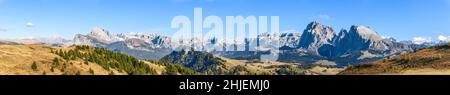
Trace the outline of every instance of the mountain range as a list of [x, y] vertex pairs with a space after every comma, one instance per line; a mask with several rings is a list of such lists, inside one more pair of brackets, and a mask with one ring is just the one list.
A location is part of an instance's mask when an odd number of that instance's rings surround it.
[[[81, 34], [77, 34], [72, 40], [66, 40], [60, 39], [56, 40], [40, 39], [36, 41], [54, 46], [88, 45], [91, 46], [105, 48], [115, 52], [126, 54], [141, 59], [159, 60], [165, 56], [170, 54], [174, 51], [173, 47], [187, 47], [199, 51], [205, 51], [215, 55], [233, 59], [244, 59], [248, 60], [257, 59], [263, 54], [268, 53], [279, 53], [277, 61], [282, 62], [308, 64], [323, 64], [324, 61], [336, 66], [345, 66], [349, 64], [355, 64], [363, 62], [373, 61], [395, 56], [427, 46], [422, 45], [418, 45], [408, 42], [398, 42], [392, 38], [383, 38], [371, 27], [359, 25], [354, 25], [348, 29], [341, 29], [338, 33], [330, 26], [324, 25], [316, 21], [308, 24], [303, 32], [275, 33], [263, 33], [254, 38], [248, 38], [242, 41], [227, 41], [213, 37], [205, 39], [193, 38], [191, 40], [173, 41], [171, 37], [153, 33], [143, 34], [145, 33], [125, 33], [113, 34], [108, 30], [100, 28], [93, 28], [90, 33], [85, 35]], [[257, 43], [258, 46], [252, 47], [249, 43]], [[194, 48], [193, 44], [198, 44]]]
[[[400, 42], [396, 42], [395, 39], [385, 39], [378, 34], [378, 33], [368, 26], [356, 25], [351, 26], [349, 30], [343, 29], [336, 35], [332, 27], [324, 25], [318, 22], [311, 22], [307, 27], [302, 34], [298, 45], [289, 49], [285, 49], [282, 58], [285, 58], [280, 61], [302, 61], [308, 63], [313, 62], [317, 60], [326, 60], [333, 61], [337, 63], [337, 65], [344, 65], [357, 63], [376, 60], [382, 59], [386, 57], [399, 55], [413, 50], [415, 47], [415, 45]], [[313, 60], [303, 60], [310, 58], [317, 58]], [[303, 58], [299, 60], [295, 60], [299, 58]], [[297, 51], [303, 51], [301, 52], [296, 52]], [[298, 57], [291, 57], [296, 56]]]

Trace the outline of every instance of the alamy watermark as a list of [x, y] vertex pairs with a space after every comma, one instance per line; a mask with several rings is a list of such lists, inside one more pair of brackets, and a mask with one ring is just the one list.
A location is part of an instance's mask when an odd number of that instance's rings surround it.
[[[187, 16], [181, 15], [173, 18], [171, 24], [171, 28], [178, 30], [173, 34], [172, 39], [173, 43], [172, 48], [175, 50], [189, 48], [199, 51], [257, 51], [267, 50], [272, 51], [268, 54], [262, 54], [260, 59], [276, 61], [278, 58], [278, 53], [277, 53], [279, 46], [279, 41], [278, 43], [279, 36], [273, 36], [269, 39], [276, 42], [260, 42], [265, 37], [259, 37], [260, 34], [265, 33], [269, 33], [275, 35], [279, 33], [279, 16], [270, 16], [270, 20], [268, 16], [225, 16], [225, 22], [221, 17], [213, 15], [204, 17], [203, 16], [202, 8], [194, 8], [194, 12], [193, 21]], [[270, 22], [270, 28], [269, 25], [269, 20]]]

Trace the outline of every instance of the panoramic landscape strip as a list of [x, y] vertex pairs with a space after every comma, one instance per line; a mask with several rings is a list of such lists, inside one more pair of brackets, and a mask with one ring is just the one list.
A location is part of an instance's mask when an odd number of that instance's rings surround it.
[[[450, 3], [446, 0], [438, 0], [431, 2], [411, 0], [407, 2], [395, 1], [387, 4], [382, 1], [368, 0], [353, 0], [343, 1], [345, 6], [338, 6], [323, 0], [316, 0], [282, 1], [270, 0], [263, 3], [251, 0], [247, 1], [197, 0], [118, 1], [97, 0], [89, 2], [82, 0], [68, 0], [63, 2], [54, 0], [45, 1], [11, 0], [0, 0], [0, 22], [0, 75], [450, 75], [450, 69], [450, 34], [448, 26], [450, 25]], [[313, 6], [324, 4], [328, 6], [318, 8]], [[339, 3], [341, 1], [329, 1]]]

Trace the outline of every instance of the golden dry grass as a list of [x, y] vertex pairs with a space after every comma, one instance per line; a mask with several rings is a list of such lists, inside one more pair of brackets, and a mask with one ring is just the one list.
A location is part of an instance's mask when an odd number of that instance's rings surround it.
[[[52, 50], [61, 50], [66, 51], [74, 49], [74, 47], [52, 47], [44, 45], [0, 45], [0, 75], [44, 75], [44, 71], [46, 75], [61, 75], [65, 73], [68, 74], [73, 75], [78, 72], [82, 75], [93, 75], [89, 71], [91, 68], [94, 72], [94, 75], [109, 75], [112, 71], [116, 75], [126, 75], [126, 72], [120, 72], [117, 70], [110, 68], [110, 70], [106, 70], [101, 66], [95, 63], [88, 62], [88, 64], [84, 64], [85, 61], [81, 59], [72, 60], [68, 61], [55, 54], [51, 53]], [[145, 61], [145, 63], [155, 70], [158, 74], [162, 74], [165, 70], [165, 67], [160, 65], [154, 64], [150, 62]], [[61, 72], [62, 66], [56, 67], [52, 66], [52, 61], [56, 58], [60, 59], [61, 64], [65, 62], [67, 66], [64, 70], [64, 72]], [[35, 61], [38, 68], [35, 70], [32, 69], [31, 66]], [[53, 67], [53, 73], [51, 69]]]
[[[107, 75], [112, 72], [116, 75], [126, 75], [126, 72], [120, 72], [114, 69], [106, 70], [101, 66], [95, 63], [84, 64], [84, 59], [69, 60], [71, 61], [66, 60], [55, 54], [51, 53], [51, 50], [61, 50], [66, 51], [74, 49], [74, 47], [52, 47], [44, 45], [0, 45], [0, 75], [44, 75], [44, 71], [46, 75], [61, 75], [65, 73], [68, 74], [73, 75], [78, 72], [82, 75], [92, 75], [89, 71], [91, 68], [94, 72], [94, 75]], [[227, 71], [231, 70], [236, 67], [240, 66], [245, 68], [247, 72], [240, 72], [241, 75], [250, 74], [255, 74], [259, 75], [264, 74], [268, 74], [275, 75], [276, 71], [281, 69], [277, 67], [288, 66], [299, 66], [299, 64], [292, 63], [274, 62], [255, 62], [247, 60], [235, 60], [217, 56], [218, 57], [225, 60], [224, 65], [217, 68]], [[316, 67], [309, 70], [315, 74], [333, 74], [340, 69]], [[162, 74], [166, 71], [164, 66], [145, 61], [143, 63], [147, 64], [159, 74]], [[61, 63], [66, 63], [67, 66], [62, 73], [61, 71], [61, 66], [57, 67], [52, 66], [52, 62], [55, 58], [59, 59]], [[30, 69], [33, 62], [37, 62], [37, 70]], [[52, 73], [51, 68], [54, 67], [54, 71]]]
[[[73, 47], [53, 47], [42, 45], [0, 45], [0, 75], [44, 75], [44, 71], [46, 75], [60, 75], [64, 73], [69, 74], [75, 74], [79, 71], [81, 75], [93, 75], [88, 71], [91, 69], [93, 70], [95, 75], [108, 75], [110, 72], [98, 65], [93, 63], [87, 64], [89, 65], [83, 64], [84, 60], [78, 60], [70, 61], [64, 60], [56, 54], [51, 53], [51, 50], [60, 50], [58, 49], [66, 50], [73, 49]], [[59, 59], [67, 65], [63, 72], [60, 72], [62, 68], [54, 67], [53, 72], [51, 70], [52, 66], [52, 62], [55, 57]], [[36, 62], [38, 68], [35, 70], [31, 69], [32, 62]], [[126, 74], [122, 72], [117, 72], [117, 70], [110, 70], [117, 74]]]
[[316, 66], [310, 69], [308, 69], [309, 74], [307, 75], [335, 75], [344, 70], [344, 68], [332, 68], [326, 67]]
[[409, 53], [393, 58], [380, 61], [365, 63], [365, 64], [349, 68], [339, 74], [352, 74], [350, 75], [359, 74], [368, 74], [372, 75], [373, 74], [404, 75], [404, 74], [408, 75], [412, 75], [416, 74], [421, 75], [423, 74], [428, 75], [439, 75], [443, 74], [445, 75], [450, 74], [450, 46], [435, 46], [437, 47], [432, 47]]

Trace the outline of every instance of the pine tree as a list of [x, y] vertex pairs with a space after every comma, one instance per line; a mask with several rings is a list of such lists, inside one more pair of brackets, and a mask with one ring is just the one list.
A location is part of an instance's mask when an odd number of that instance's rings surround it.
[[63, 63], [63, 69], [67, 68], [67, 64], [65, 63]]
[[59, 59], [57, 58], [55, 58], [52, 63], [52, 66], [59, 66]]
[[81, 72], [79, 71], [77, 71], [75, 75], [81, 75]]
[[86, 65], [89, 65], [88, 61], [84, 61], [85, 66]]
[[34, 63], [31, 65], [31, 67], [33, 70], [37, 70], [37, 66], [36, 62], [32, 62]]
[[347, 67], [347, 69], [351, 70], [352, 69], [355, 67], [351, 64], [348, 64]]
[[51, 67], [50, 71], [53, 72], [54, 72], [54, 67]]
[[407, 54], [406, 57], [407, 62], [410, 63], [412, 60], [412, 58], [410, 54]]
[[108, 74], [110, 75], [114, 75], [116, 74], [112, 71]]
[[93, 70], [90, 68], [89, 69], [89, 73], [93, 75], [95, 74]]

